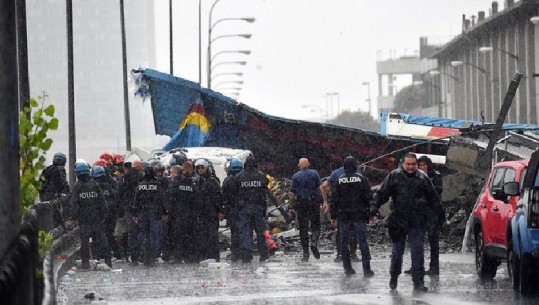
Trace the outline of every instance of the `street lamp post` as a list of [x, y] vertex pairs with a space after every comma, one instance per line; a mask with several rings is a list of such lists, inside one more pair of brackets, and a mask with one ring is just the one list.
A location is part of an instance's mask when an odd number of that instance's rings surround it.
[[367, 103], [368, 101], [368, 111], [369, 117], [371, 114], [371, 102], [370, 87], [370, 83], [366, 81], [362, 82], [363, 87], [364, 86], [367, 86], [368, 94]]
[[[209, 68], [209, 70], [208, 79], [211, 80], [211, 72], [217, 67], [221, 65], [226, 65], [224, 64], [231, 65], [245, 65], [246, 63], [246, 61], [226, 61], [224, 62], [219, 62]], [[209, 88], [211, 88], [210, 86]]]
[[234, 54], [244, 54], [248, 55], [252, 52], [249, 50], [226, 50], [218, 52], [216, 54], [212, 56], [210, 62], [213, 62], [217, 56], [223, 54], [227, 53]]
[[223, 73], [218, 73], [214, 75], [213, 74], [211, 78], [212, 80], [212, 81], [218, 77], [221, 76], [228, 75], [232, 75], [240, 77], [244, 74], [241, 72], [221, 72]]
[[214, 87], [216, 89], [220, 88], [218, 87], [224, 84], [236, 84], [241, 85], [245, 82], [238, 80], [229, 80], [227, 81], [222, 81], [217, 83]]
[[[208, 75], [207, 86], [211, 89], [211, 45], [216, 39], [212, 39], [212, 32], [215, 26], [221, 22], [226, 21], [243, 21], [251, 23], [255, 21], [255, 18], [250, 17], [244, 18], [224, 18], [219, 20], [214, 23], [212, 21], [213, 10], [215, 6], [220, 0], [216, 0], [213, 4], [210, 9], [209, 17], [208, 34], [207, 60], [208, 64]], [[245, 35], [239, 35], [221, 36], [217, 38], [225, 37], [238, 36], [242, 36], [249, 39], [251, 36], [249, 33], [248, 37]]]
[[[207, 74], [208, 84], [208, 88], [212, 89], [211, 84], [211, 73], [213, 68], [212, 65], [212, 58], [211, 47], [212, 43], [219, 39], [226, 38], [240, 37], [241, 38], [250, 39], [252, 35], [250, 34], [228, 34], [226, 35], [221, 35], [214, 38], [210, 38], [212, 37], [210, 36], [207, 53], [208, 59], [208, 69]], [[242, 50], [242, 51], [251, 53], [249, 52], [251, 51], [246, 50]]]

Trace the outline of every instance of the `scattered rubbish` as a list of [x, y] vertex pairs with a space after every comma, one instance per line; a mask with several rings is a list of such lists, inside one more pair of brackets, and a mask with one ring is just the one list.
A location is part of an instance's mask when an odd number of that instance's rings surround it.
[[86, 299], [94, 299], [95, 297], [95, 292], [91, 292], [84, 295], [85, 300]]
[[95, 300], [91, 302], [90, 305], [107, 305], [110, 304], [106, 301], [102, 300], [96, 301]]
[[110, 271], [114, 272], [112, 273], [116, 273], [121, 274], [123, 270], [121, 269], [114, 269]]
[[81, 283], [83, 281], [79, 278], [76, 278], [75, 282], [77, 283]]
[[207, 267], [210, 269], [222, 269], [226, 268], [230, 266], [228, 263], [224, 262], [211, 262], [207, 264]]
[[61, 277], [60, 282], [60, 284], [69, 285], [73, 284], [73, 279], [67, 274], [65, 274], [65, 275]]
[[139, 280], [136, 278], [129, 277], [127, 280], [129, 282], [136, 282]]
[[70, 275], [74, 275], [76, 272], [72, 270], [68, 270], [67, 272], [66, 270], [66, 274]]
[[256, 271], [256, 273], [265, 273], [266, 272], [265, 268], [261, 267], [258, 267]]
[[95, 270], [98, 271], [109, 271], [112, 269], [109, 266], [103, 263], [97, 263], [95, 267]]
[[222, 287], [226, 286], [226, 283], [220, 280], [218, 280], [216, 284], [216, 287]]
[[274, 256], [284, 256], [285, 252], [284, 254], [284, 251], [276, 251], [274, 254]]
[[471, 274], [459, 274], [459, 278], [468, 279], [473, 277], [475, 275]]
[[72, 269], [70, 270], [77, 271], [77, 267], [74, 266], [70, 268]]
[[207, 266], [211, 263], [216, 263], [216, 260], [214, 259], [207, 259], [202, 261], [198, 264], [202, 267], [209, 267]]
[[104, 282], [110, 282], [111, 280], [111, 275], [108, 273], [103, 273], [102, 275], [101, 273], [101, 278], [103, 281]]
[[202, 283], [201, 287], [202, 285], [202, 288], [208, 288], [209, 286], [210, 285], [206, 282]]

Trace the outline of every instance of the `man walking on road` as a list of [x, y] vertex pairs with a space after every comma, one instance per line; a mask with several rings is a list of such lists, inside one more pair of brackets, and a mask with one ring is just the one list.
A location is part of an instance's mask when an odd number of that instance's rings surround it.
[[[320, 194], [321, 180], [317, 171], [309, 168], [310, 164], [308, 158], [300, 158], [298, 165], [299, 170], [292, 176], [292, 185], [289, 194], [289, 212], [291, 217], [295, 218], [297, 208], [297, 213], [299, 225], [301, 243], [303, 251], [303, 256], [302, 261], [308, 261], [309, 257], [309, 245], [315, 259], [320, 259], [320, 254], [318, 248], [318, 242], [320, 235], [320, 203], [321, 199]], [[309, 226], [309, 222], [311, 230], [311, 239], [310, 244], [308, 234]]]
[[344, 167], [345, 173], [339, 176], [336, 182], [332, 186], [332, 197], [330, 209], [331, 215], [331, 222], [333, 226], [339, 225], [341, 234], [341, 252], [344, 270], [347, 275], [355, 274], [355, 270], [352, 267], [350, 256], [350, 231], [355, 231], [359, 242], [362, 258], [363, 273], [365, 277], [371, 277], [375, 275], [371, 268], [370, 263], [371, 257], [366, 235], [367, 230], [366, 225], [370, 217], [375, 215], [370, 215], [370, 207], [373, 197], [369, 182], [367, 178], [357, 173], [357, 162], [354, 157], [350, 156], [344, 160]]
[[412, 153], [407, 153], [404, 157], [404, 161], [401, 168], [392, 171], [383, 181], [376, 197], [375, 204], [371, 209], [371, 213], [375, 213], [381, 205], [392, 198], [391, 212], [386, 220], [386, 225], [393, 244], [392, 249], [390, 272], [391, 277], [389, 285], [392, 290], [397, 289], [397, 281], [402, 269], [402, 263], [405, 246], [406, 236], [408, 239], [411, 251], [412, 265], [412, 277], [414, 285], [414, 291], [425, 292], [429, 290], [424, 285], [424, 264], [423, 243], [428, 210], [433, 209], [439, 217], [443, 217], [443, 212], [437, 192], [428, 176], [417, 168], [417, 156]]

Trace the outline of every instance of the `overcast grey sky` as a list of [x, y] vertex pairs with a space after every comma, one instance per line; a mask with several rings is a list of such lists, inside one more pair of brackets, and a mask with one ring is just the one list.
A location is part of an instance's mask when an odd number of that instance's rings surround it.
[[[419, 36], [426, 36], [435, 41], [446, 41], [460, 33], [462, 26], [462, 14], [477, 16], [477, 11], [485, 11], [488, 17], [492, 1], [484, 0], [293, 0], [220, 0], [213, 11], [213, 22], [223, 18], [244, 17], [256, 17], [256, 22], [252, 24], [239, 21], [224, 21], [215, 27], [213, 37], [221, 35], [249, 33], [253, 35], [251, 39], [235, 38], [221, 38], [212, 44], [213, 55], [220, 51], [245, 49], [253, 51], [250, 55], [236, 54], [220, 54], [215, 62], [247, 60], [247, 66], [221, 65], [214, 73], [243, 71], [243, 86], [238, 100], [269, 114], [291, 118], [306, 119], [321, 118], [326, 112], [326, 92], [339, 92], [341, 110], [347, 109], [367, 111], [367, 87], [361, 85], [365, 80], [370, 83], [371, 98], [375, 103], [377, 94], [376, 60], [381, 56], [388, 59], [391, 49], [398, 55], [413, 55], [419, 48]], [[199, 78], [198, 65], [198, 0], [173, 1], [174, 39], [174, 75], [197, 82]], [[169, 72], [168, 0], [156, 0], [158, 71]], [[206, 86], [206, 56], [209, 9], [214, 0], [202, 0], [202, 85]], [[398, 77], [396, 86], [401, 87], [410, 81], [405, 77]], [[228, 79], [224, 76], [216, 79], [214, 84]], [[500, 10], [504, 8], [503, 0], [500, 4]], [[309, 104], [310, 110], [301, 107]]]

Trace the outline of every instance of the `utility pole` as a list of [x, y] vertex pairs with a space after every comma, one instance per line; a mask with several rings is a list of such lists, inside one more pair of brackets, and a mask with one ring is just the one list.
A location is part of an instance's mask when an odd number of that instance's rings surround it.
[[127, 66], [126, 41], [125, 18], [124, 0], [120, 0], [121, 25], [122, 45], [122, 53], [123, 75], [123, 82], [124, 104], [124, 111], [126, 134], [126, 150], [131, 152], [131, 139], [130, 120], [129, 97], [128, 93]]
[[30, 92], [29, 87], [28, 62], [27, 41], [26, 9], [26, 0], [16, 0], [17, 28], [17, 35], [18, 57], [18, 66], [19, 95], [19, 105], [21, 111], [24, 107], [29, 105]]
[[73, 187], [75, 182], [75, 176], [76, 146], [75, 117], [74, 81], [73, 45], [73, 17], [72, 0], [66, 0], [66, 21], [67, 35], [68, 75], [68, 109], [69, 155], [69, 166], [68, 170], [69, 174], [69, 182], [71, 187]]

